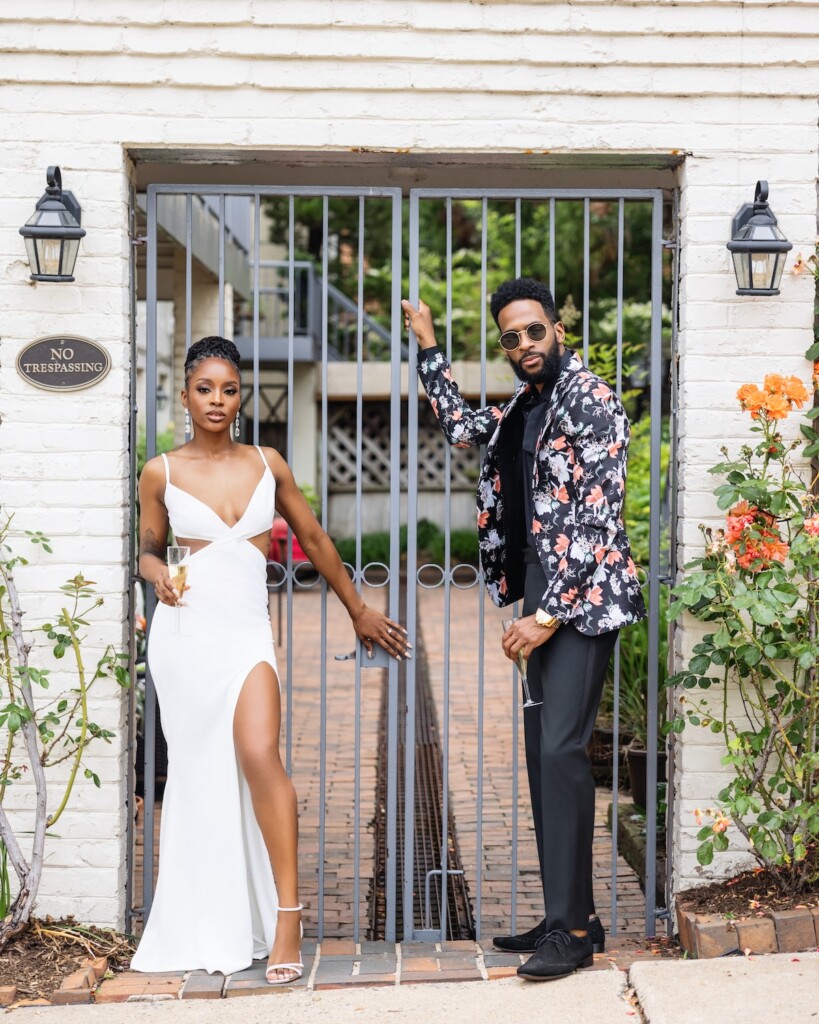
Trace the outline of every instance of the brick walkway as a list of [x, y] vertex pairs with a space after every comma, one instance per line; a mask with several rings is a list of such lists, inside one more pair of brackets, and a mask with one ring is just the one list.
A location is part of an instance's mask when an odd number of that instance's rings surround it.
[[[303, 951], [305, 974], [299, 981], [283, 986], [269, 986], [264, 979], [265, 961], [255, 961], [250, 968], [232, 975], [211, 974], [200, 971], [148, 975], [125, 972], [102, 982], [92, 997], [98, 1003], [167, 999], [231, 998], [239, 996], [275, 994], [296, 990], [307, 991], [338, 988], [463, 981], [485, 982], [515, 975], [518, 966], [528, 957], [495, 951], [488, 943], [481, 944], [469, 941], [442, 943], [408, 943], [364, 942], [356, 944], [350, 940], [329, 939], [320, 944], [306, 940]], [[653, 943], [653, 948], [638, 947], [633, 941], [623, 940], [604, 954], [595, 955], [592, 970], [628, 969], [632, 963], [657, 957], [663, 952]], [[83, 1001], [92, 1001], [89, 993]]]
[[[516, 928], [524, 931], [542, 919], [543, 904], [524, 755], [520, 683], [514, 683], [511, 665], [501, 650], [502, 620], [512, 612], [495, 607], [484, 593], [474, 590], [452, 590], [450, 598], [449, 776], [450, 798], [473, 905], [478, 895], [477, 863], [478, 781], [482, 779], [482, 829], [481, 936], [503, 933], [510, 924], [510, 909], [514, 901], [517, 909]], [[445, 596], [441, 589], [419, 591], [418, 602], [430, 675], [441, 730], [444, 722], [444, 672]], [[611, 900], [611, 836], [605, 820], [612, 793], [598, 789], [594, 843], [595, 901], [599, 915], [608, 931]], [[618, 931], [635, 939], [643, 933], [644, 901], [637, 876], [622, 858], [617, 857]], [[514, 821], [513, 756], [515, 735], [518, 739], [517, 805], [517, 882], [513, 883], [511, 842]], [[478, 751], [479, 697], [479, 662], [483, 658], [483, 766], [479, 770]], [[478, 646], [480, 600], [484, 603], [485, 618], [483, 651]]]
[[[511, 670], [499, 646], [501, 612], [487, 601], [484, 651], [484, 719], [481, 916], [482, 942], [396, 945], [353, 941], [354, 873], [354, 665], [334, 662], [332, 655], [349, 651], [354, 644], [348, 618], [337, 601], [328, 598], [327, 765], [324, 942], [305, 944], [307, 971], [299, 985], [319, 988], [345, 984], [392, 984], [431, 980], [486, 979], [514, 972], [521, 959], [491, 950], [491, 936], [511, 924], [509, 910], [515, 892], [518, 931], [532, 926], [542, 915], [534, 835], [531, 825], [521, 735], [518, 770], [518, 880], [512, 885], [510, 840], [513, 814], [512, 747], [514, 703]], [[320, 661], [320, 596], [310, 590], [294, 597], [294, 639], [298, 642], [293, 685], [293, 777], [299, 797], [301, 885], [306, 935], [314, 940], [318, 925]], [[473, 906], [479, 890], [476, 868], [478, 668], [477, 621], [478, 590], [452, 592], [449, 766], [450, 797]], [[368, 900], [373, 870], [372, 820], [374, 811], [381, 671], [362, 671], [359, 850], [359, 938], [366, 939]], [[97, 1001], [165, 993], [186, 999], [279, 991], [264, 984], [262, 963], [251, 968], [228, 978], [197, 972], [164, 976], [123, 975], [102, 984]], [[643, 899], [636, 876], [618, 857], [619, 936], [610, 940], [607, 955], [596, 958], [596, 967], [627, 966], [636, 958], [657, 954], [642, 949]], [[419, 609], [439, 723], [443, 727], [443, 592], [419, 590]], [[604, 823], [611, 793], [598, 789], [594, 847], [596, 903], [603, 925], [609, 932], [611, 884], [611, 836]], [[286, 634], [277, 648], [282, 677], [286, 670]], [[373, 605], [383, 600], [383, 590], [370, 595]]]

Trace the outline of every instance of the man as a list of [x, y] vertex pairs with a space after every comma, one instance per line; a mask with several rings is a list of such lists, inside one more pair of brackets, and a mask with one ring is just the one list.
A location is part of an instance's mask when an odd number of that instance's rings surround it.
[[478, 524], [482, 566], [489, 594], [500, 607], [523, 599], [523, 613], [502, 636], [503, 651], [513, 661], [521, 650], [528, 659], [527, 679], [533, 700], [541, 703], [524, 711], [526, 755], [546, 913], [539, 926], [521, 935], [495, 938], [498, 948], [534, 954], [517, 972], [528, 980], [560, 978], [592, 963], [592, 953], [604, 949], [604, 931], [594, 913], [592, 890], [592, 845], [594, 818], [594, 782], [586, 749], [596, 716], [608, 663], [620, 628], [644, 618], [645, 608], [622, 520], [629, 427], [623, 407], [611, 387], [584, 367], [577, 355], [564, 347], [564, 327], [558, 320], [551, 292], [534, 279], [521, 278], [505, 282], [491, 298], [491, 312], [501, 333], [499, 340], [521, 385], [505, 407], [474, 410], [461, 398], [444, 355], [437, 346], [429, 307], [402, 302], [406, 324], [418, 338], [418, 372], [447, 441], [456, 446], [488, 445], [478, 485]]

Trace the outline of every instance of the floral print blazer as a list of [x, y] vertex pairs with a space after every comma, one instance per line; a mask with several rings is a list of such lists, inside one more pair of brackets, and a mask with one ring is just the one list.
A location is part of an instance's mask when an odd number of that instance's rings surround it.
[[[573, 353], [554, 387], [536, 450], [533, 489], [535, 515], [531, 528], [548, 585], [539, 604], [547, 613], [572, 624], [583, 634], [596, 635], [639, 621], [647, 615], [622, 518], [629, 433], [628, 417], [614, 391]], [[505, 406], [473, 410], [461, 396], [444, 354], [437, 347], [418, 352], [419, 375], [447, 440], [456, 447], [487, 446], [478, 485], [477, 518], [482, 567], [488, 592], [496, 605], [506, 606], [523, 597], [525, 536], [521, 450], [523, 423], [521, 405], [531, 386], [523, 383]]]

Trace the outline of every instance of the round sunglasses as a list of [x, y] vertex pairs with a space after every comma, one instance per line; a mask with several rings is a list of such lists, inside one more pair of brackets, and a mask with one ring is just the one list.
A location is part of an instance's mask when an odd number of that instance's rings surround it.
[[515, 351], [519, 346], [521, 341], [521, 337], [524, 333], [531, 341], [536, 342], [542, 341], [546, 336], [548, 332], [548, 325], [541, 322], [534, 322], [521, 331], [507, 331], [501, 334], [499, 338], [499, 343], [504, 350], [508, 352]]

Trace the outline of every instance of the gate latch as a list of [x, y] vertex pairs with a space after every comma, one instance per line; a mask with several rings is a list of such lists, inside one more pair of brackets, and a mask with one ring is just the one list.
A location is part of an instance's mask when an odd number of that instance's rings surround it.
[[[360, 655], [360, 661], [362, 668], [383, 668], [388, 667], [392, 659], [391, 655], [382, 647], [374, 641], [372, 657], [370, 657], [362, 642], [358, 640], [358, 652]], [[336, 655], [334, 660], [338, 661], [355, 660], [357, 651], [354, 650], [346, 654]]]

